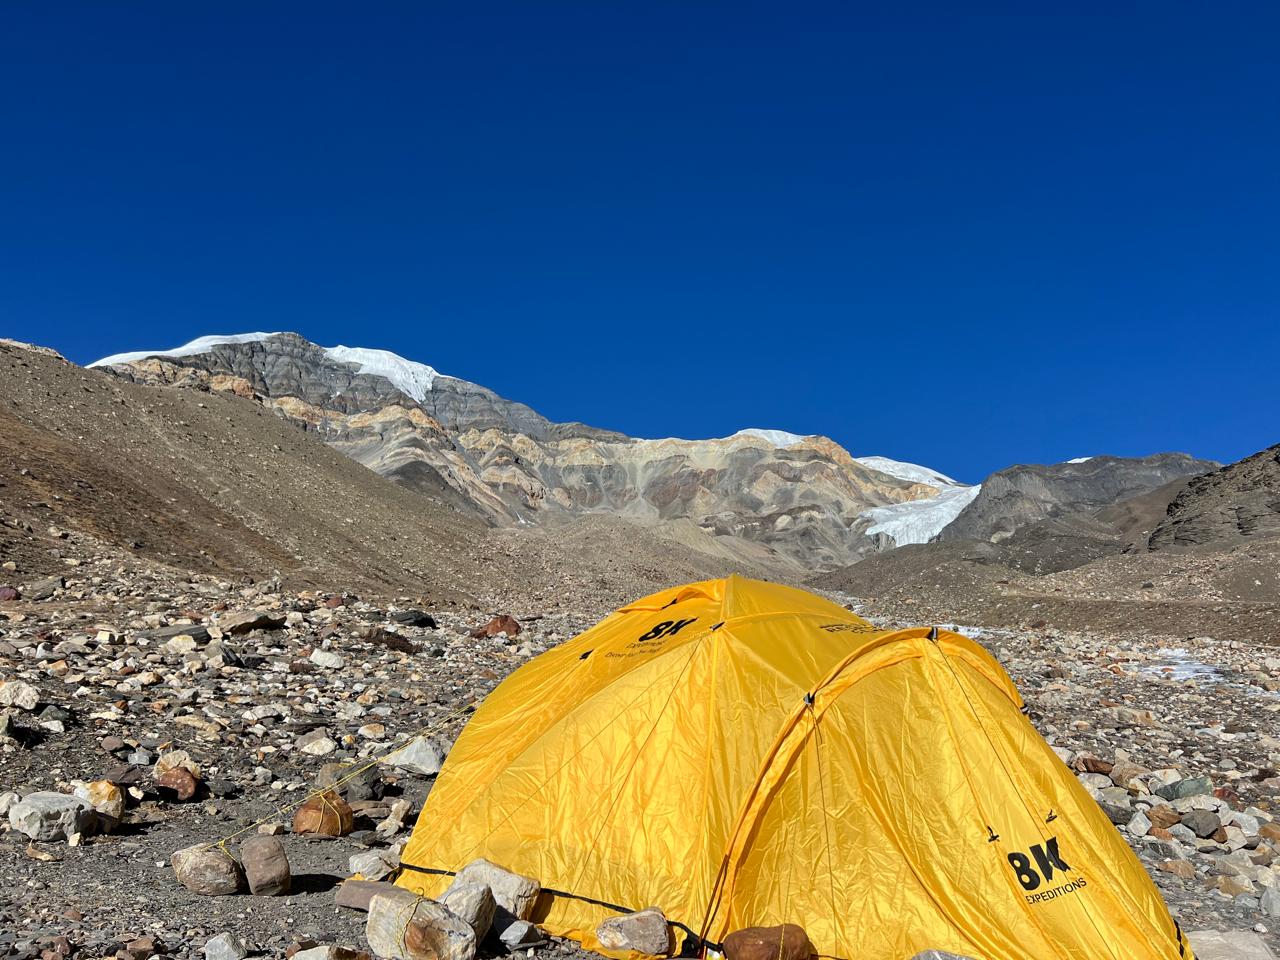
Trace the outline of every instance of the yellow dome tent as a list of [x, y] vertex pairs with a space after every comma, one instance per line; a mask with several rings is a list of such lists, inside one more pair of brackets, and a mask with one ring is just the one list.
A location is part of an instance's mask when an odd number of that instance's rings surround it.
[[1022, 714], [1022, 700], [1004, 670], [977, 643], [955, 633], [927, 628], [883, 631], [829, 601], [800, 590], [732, 577], [670, 589], [624, 607], [582, 635], [535, 658], [506, 679], [479, 707], [449, 754], [402, 857], [401, 885], [428, 897], [443, 892], [452, 873], [479, 856], [539, 880], [545, 889], [533, 919], [549, 931], [599, 950], [593, 931], [605, 918], [655, 905], [671, 920], [678, 943], [718, 945], [733, 929], [790, 922], [803, 926], [819, 956], [848, 960], [903, 960], [931, 948], [987, 960], [1168, 960], [1193, 956], [1150, 879], [1109, 820]]

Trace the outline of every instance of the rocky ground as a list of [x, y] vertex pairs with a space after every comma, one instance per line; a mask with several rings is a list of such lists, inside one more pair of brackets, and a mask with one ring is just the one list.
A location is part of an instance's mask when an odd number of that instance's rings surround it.
[[[372, 850], [393, 861], [429, 789], [434, 765], [466, 719], [467, 710], [521, 662], [588, 627], [616, 604], [621, 582], [582, 584], [447, 608], [416, 597], [362, 597], [178, 572], [145, 560], [91, 549], [73, 536], [57, 578], [39, 580], [10, 559], [0, 571], [0, 611], [0, 805], [9, 811], [31, 792], [85, 790], [100, 802], [117, 784], [126, 807], [119, 827], [66, 840], [33, 840], [12, 825], [0, 832], [0, 956], [13, 960], [200, 955], [209, 938], [232, 932], [256, 952], [276, 957], [311, 941], [363, 948], [364, 914], [335, 906], [335, 888]], [[1145, 634], [1107, 635], [1044, 626], [981, 630], [978, 638], [1007, 666], [1029, 703], [1033, 720], [1129, 839], [1186, 929], [1256, 930], [1280, 946], [1280, 813], [1280, 656], [1265, 644], [1221, 638]], [[176, 883], [168, 860], [174, 851], [238, 833], [230, 848], [262, 830], [283, 833], [295, 883], [287, 897], [201, 897]], [[344, 788], [355, 814], [355, 831], [337, 840], [290, 835], [291, 807], [335, 775], [333, 764], [370, 761], [416, 738], [414, 745]], [[884, 623], [927, 623], [937, 610], [839, 594], [837, 599]], [[500, 614], [518, 621], [519, 634], [472, 635]], [[532, 951], [539, 957], [577, 949], [554, 941]], [[176, 765], [195, 775], [158, 779], [158, 772]], [[637, 568], [635, 590], [660, 572]]]

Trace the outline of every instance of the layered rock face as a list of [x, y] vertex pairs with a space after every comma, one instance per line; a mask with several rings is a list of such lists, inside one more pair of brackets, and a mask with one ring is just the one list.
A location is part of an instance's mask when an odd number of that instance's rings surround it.
[[1172, 482], [1215, 470], [1219, 464], [1176, 452], [1137, 458], [1102, 456], [1051, 465], [1016, 465], [997, 472], [984, 480], [980, 494], [939, 535], [942, 540], [972, 540], [1001, 542], [1033, 524], [1060, 526], [1074, 534], [1076, 526], [1091, 524], [1094, 512], [1152, 492]]
[[813, 568], [849, 563], [885, 544], [862, 534], [872, 524], [861, 515], [870, 509], [937, 496], [943, 486], [892, 475], [860, 463], [829, 439], [750, 430], [718, 440], [642, 440], [576, 423], [553, 423], [525, 405], [504, 399], [488, 389], [381, 351], [320, 347], [292, 333], [209, 338], [164, 354], [127, 354], [98, 361], [130, 381], [224, 391], [256, 399], [371, 469], [440, 502], [498, 524], [534, 522], [553, 514], [607, 513], [654, 525], [693, 521], [707, 536], [740, 538], [764, 546], [781, 558]]

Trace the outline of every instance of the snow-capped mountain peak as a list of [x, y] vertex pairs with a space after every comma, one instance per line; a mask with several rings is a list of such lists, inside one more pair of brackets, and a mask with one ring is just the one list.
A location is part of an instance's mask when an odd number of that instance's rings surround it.
[[[422, 403], [436, 380], [443, 375], [430, 366], [406, 359], [389, 351], [339, 345], [320, 348], [326, 357], [338, 363], [357, 365], [357, 374], [381, 377], [418, 403]], [[153, 357], [176, 358], [193, 356], [205, 353], [220, 345], [260, 342], [282, 334], [256, 332], [243, 334], [203, 336], [179, 347], [167, 350], [135, 351], [108, 356], [91, 363], [89, 367], [97, 367], [131, 363]]]

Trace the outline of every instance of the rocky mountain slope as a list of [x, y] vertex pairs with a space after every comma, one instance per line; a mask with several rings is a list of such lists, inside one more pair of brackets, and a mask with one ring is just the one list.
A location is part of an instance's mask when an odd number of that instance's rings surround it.
[[1208, 636], [1274, 641], [1280, 612], [1280, 526], [1275, 520], [1280, 499], [1279, 449], [1274, 447], [1219, 470], [1167, 484], [1089, 513], [1077, 511], [1029, 522], [1000, 540], [952, 539], [950, 527], [937, 542], [905, 547], [815, 578], [815, 585], [888, 604], [904, 617], [913, 607], [956, 622], [992, 625], [1048, 623], [1065, 628], [1116, 632], [1152, 631], [1177, 636]]
[[1159, 550], [1180, 547], [1233, 545], [1280, 537], [1280, 444], [1219, 470], [1193, 479], [1171, 501], [1166, 516], [1150, 536], [1150, 548]]
[[105, 372], [80, 368], [47, 350], [0, 341], [0, 565], [0, 585], [27, 590], [34, 581], [74, 576], [87, 553], [123, 564], [143, 560], [179, 571], [279, 580], [293, 585], [384, 594], [404, 593], [432, 605], [462, 598], [488, 604], [524, 597], [541, 603], [596, 602], [615, 605], [674, 582], [698, 580], [744, 569], [765, 576], [766, 551], [710, 541], [711, 549], [696, 550], [644, 527], [605, 517], [570, 528], [496, 529], [375, 474], [254, 402], [229, 392], [161, 389], [133, 384]]
[[1041, 521], [1059, 521], [1066, 525], [1092, 516], [1095, 512], [1131, 498], [1147, 494], [1167, 484], [1216, 469], [1219, 464], [1176, 452], [1137, 458], [1099, 456], [1051, 465], [1030, 464], [1016, 465], [994, 473], [983, 482], [981, 491], [940, 535], [941, 540], [1006, 540], [1022, 528]]
[[[856, 459], [830, 439], [751, 429], [716, 440], [638, 439], [576, 423], [552, 423], [525, 405], [503, 399], [487, 389], [386, 352], [345, 347], [323, 348], [292, 333], [203, 338], [176, 350], [110, 356], [95, 363], [137, 383], [209, 389], [255, 399], [366, 466], [449, 507], [498, 524], [536, 523], [555, 515], [607, 514], [634, 520], [693, 545], [692, 530], [784, 569], [839, 566], [893, 542], [893, 526], [867, 511], [969, 490], [920, 467]], [[912, 518], [911, 536], [930, 536], [959, 509], [958, 504]], [[695, 549], [720, 549], [699, 541]]]

